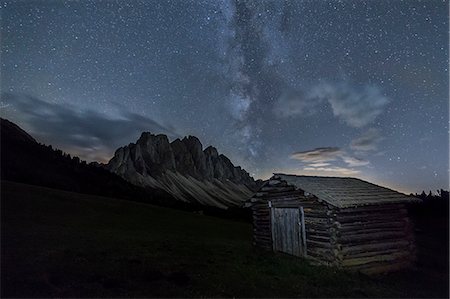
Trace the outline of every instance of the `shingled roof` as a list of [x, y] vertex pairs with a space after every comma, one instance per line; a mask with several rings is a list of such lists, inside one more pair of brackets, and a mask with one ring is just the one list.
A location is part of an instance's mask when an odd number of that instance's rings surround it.
[[279, 177], [290, 185], [316, 196], [318, 198], [325, 201], [330, 204], [339, 208], [343, 208], [366, 205], [373, 205], [389, 203], [402, 203], [414, 201], [418, 201], [418, 199], [413, 197], [409, 197], [402, 193], [355, 178], [345, 177], [330, 177], [308, 176], [304, 176], [281, 174], [274, 174], [274, 176]]

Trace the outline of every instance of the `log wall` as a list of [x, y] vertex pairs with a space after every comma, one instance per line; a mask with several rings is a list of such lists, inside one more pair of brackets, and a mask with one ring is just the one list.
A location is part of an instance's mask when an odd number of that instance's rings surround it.
[[385, 205], [340, 209], [335, 209], [333, 213], [334, 224], [338, 229], [335, 236], [337, 249], [337, 262], [339, 266], [352, 270], [356, 270], [370, 274], [384, 272], [388, 272], [411, 266], [414, 262], [415, 258], [414, 238], [412, 224], [408, 216], [407, 210], [404, 204], [383, 204]]

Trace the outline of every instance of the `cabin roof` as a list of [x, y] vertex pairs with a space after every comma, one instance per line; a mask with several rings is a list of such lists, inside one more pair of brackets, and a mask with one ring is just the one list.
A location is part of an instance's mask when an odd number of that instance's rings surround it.
[[305, 176], [281, 174], [275, 174], [273, 175], [285, 181], [290, 185], [316, 196], [317, 198], [321, 199], [334, 206], [342, 208], [365, 205], [372, 205], [390, 203], [403, 203], [407, 202], [418, 201], [418, 199], [393, 190], [364, 181], [360, 179], [348, 177], [331, 177]]

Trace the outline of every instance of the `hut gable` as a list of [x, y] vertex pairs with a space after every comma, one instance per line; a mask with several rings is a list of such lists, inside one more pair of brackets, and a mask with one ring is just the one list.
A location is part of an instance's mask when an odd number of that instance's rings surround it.
[[405, 204], [416, 199], [395, 191], [354, 178], [320, 177], [274, 174], [246, 204], [251, 207], [253, 214], [253, 239], [256, 246], [269, 250], [278, 251], [305, 258], [319, 264], [331, 265], [343, 268], [369, 273], [388, 272], [411, 266], [415, 259], [415, 247], [412, 227]]

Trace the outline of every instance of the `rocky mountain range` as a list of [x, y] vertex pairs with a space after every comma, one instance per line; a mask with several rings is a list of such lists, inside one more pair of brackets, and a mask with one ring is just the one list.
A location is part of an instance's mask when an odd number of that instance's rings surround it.
[[217, 149], [211, 146], [204, 149], [198, 138], [191, 136], [169, 142], [168, 136], [161, 134], [155, 135], [145, 131], [136, 142], [117, 149], [113, 157], [104, 167], [110, 171], [119, 175], [133, 184], [144, 187], [161, 188], [176, 198], [185, 202], [190, 202], [222, 208], [237, 206], [252, 195], [258, 183], [242, 168], [233, 164], [226, 156], [218, 153]]

